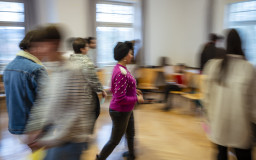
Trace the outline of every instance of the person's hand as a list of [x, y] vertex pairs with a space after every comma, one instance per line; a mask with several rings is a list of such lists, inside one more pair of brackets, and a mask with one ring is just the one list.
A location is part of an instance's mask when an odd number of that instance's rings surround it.
[[37, 131], [28, 132], [27, 134], [28, 136], [26, 144], [27, 142], [27, 144], [32, 143], [39, 137], [42, 132], [42, 130], [35, 130]]
[[102, 96], [103, 98], [107, 97], [107, 95], [106, 91], [103, 90], [102, 92]]
[[137, 99], [138, 103], [144, 103], [144, 99], [142, 95], [140, 93], [138, 96], [137, 94]]
[[139, 95], [143, 95], [142, 91], [138, 89], [136, 89], [136, 94]]
[[27, 142], [26, 142], [28, 146], [33, 150], [31, 151], [34, 151], [41, 148], [43, 146], [39, 146], [36, 141], [37, 141], [37, 140], [41, 134], [43, 132], [40, 130], [36, 130], [38, 131], [33, 131], [28, 133], [28, 137]]
[[32, 151], [33, 152], [34, 152], [42, 148], [48, 148], [44, 145], [39, 143], [40, 142], [34, 141], [33, 143], [27, 144]]

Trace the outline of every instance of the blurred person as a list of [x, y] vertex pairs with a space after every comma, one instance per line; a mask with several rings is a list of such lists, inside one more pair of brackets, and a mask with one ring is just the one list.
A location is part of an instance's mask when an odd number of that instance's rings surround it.
[[87, 38], [88, 44], [90, 49], [96, 49], [97, 46], [96, 39], [95, 37], [89, 37]]
[[25, 142], [27, 138], [26, 134], [24, 134], [25, 127], [27, 123], [30, 112], [38, 95], [38, 91], [43, 82], [44, 81], [40, 80], [47, 77], [47, 73], [41, 61], [43, 59], [42, 52], [43, 48], [39, 43], [41, 40], [39, 36], [40, 30], [34, 30], [28, 32], [20, 43], [19, 46], [21, 50], [17, 55], [16, 58], [7, 65], [4, 71], [3, 78], [5, 88], [7, 109], [8, 113], [9, 122], [8, 123], [8, 129], [11, 134], [17, 135], [21, 142]]
[[225, 52], [225, 50], [221, 48], [217, 48], [216, 45], [217, 41], [221, 40], [222, 39], [224, 38], [219, 36], [218, 36], [215, 34], [211, 33], [209, 36], [209, 42], [205, 44], [203, 50], [200, 55], [200, 70], [203, 70], [204, 67], [207, 62], [208, 61], [212, 59], [218, 58], [216, 59], [223, 58], [224, 58]]
[[186, 84], [186, 79], [185, 72], [186, 66], [183, 64], [178, 64], [178, 65], [174, 67], [176, 68], [174, 72], [173, 71], [173, 75], [175, 82], [173, 83], [174, 82], [167, 83], [167, 85], [165, 87], [165, 92], [164, 90], [165, 96], [164, 101], [166, 102], [166, 106], [162, 109], [165, 111], [169, 111], [172, 107], [172, 103], [168, 103], [168, 99], [173, 97], [173, 94], [169, 92], [172, 91], [181, 91], [182, 89], [187, 87]]
[[253, 139], [251, 124], [256, 122], [254, 112], [255, 114], [255, 87], [256, 77], [254, 67], [246, 59], [242, 47], [242, 43], [239, 34], [235, 29], [231, 29], [227, 38], [227, 49], [225, 57], [223, 60], [212, 60], [207, 63], [203, 72], [206, 76], [205, 81], [205, 87], [203, 90], [204, 94], [203, 103], [207, 111], [207, 117], [209, 122], [210, 130], [209, 138], [213, 143], [217, 145], [218, 151], [216, 159], [221, 160], [228, 160], [227, 148], [229, 147], [234, 148], [236, 156], [238, 160], [252, 160], [251, 150]]
[[92, 100], [93, 104], [91, 105], [96, 105], [97, 111], [97, 118], [100, 113], [100, 106], [99, 99], [97, 93], [97, 92], [101, 92], [103, 97], [103, 98], [107, 96], [107, 94], [103, 89], [103, 87], [99, 80], [97, 75], [96, 72], [95, 67], [93, 63], [89, 57], [87, 55], [89, 45], [88, 44], [85, 39], [81, 38], [76, 38], [73, 42], [73, 49], [75, 54], [72, 54], [70, 58], [71, 62], [81, 65], [81, 66], [83, 69], [84, 76], [87, 77], [89, 84], [90, 82], [91, 88], [91, 93], [88, 94], [92, 95], [93, 101]]
[[90, 59], [92, 60], [95, 65], [96, 65], [97, 61], [96, 57], [97, 59], [96, 47], [97, 49], [97, 42], [95, 37], [88, 37], [89, 38], [86, 38], [87, 43], [88, 41], [88, 48], [89, 46], [88, 50], [89, 49], [87, 54]]
[[132, 53], [133, 49], [132, 43], [128, 42], [118, 42], [114, 49], [114, 59], [118, 62], [113, 70], [111, 86], [111, 92], [113, 93], [113, 97], [111, 101], [110, 106], [109, 112], [112, 120], [112, 131], [111, 136], [109, 140], [105, 145], [101, 151], [99, 155], [95, 156], [97, 160], [104, 160], [111, 154], [114, 149], [119, 143], [121, 139], [125, 133], [127, 141], [129, 151], [124, 153], [123, 156], [127, 156], [126, 154], [128, 153], [128, 159], [131, 160], [135, 159], [134, 146], [134, 137], [135, 133], [133, 112], [134, 106], [136, 102], [143, 103], [143, 97], [141, 91], [136, 90], [136, 81], [135, 79], [126, 68], [126, 65], [130, 63], [133, 57]]
[[80, 64], [72, 63], [62, 60], [62, 58], [57, 50], [58, 46], [56, 46], [61, 40], [61, 34], [58, 26], [51, 25], [44, 28], [44, 42], [45, 51], [49, 51], [45, 55], [47, 60], [56, 64], [54, 71], [52, 72], [40, 93], [40, 95], [35, 104], [26, 127], [26, 132], [30, 135], [28, 143], [30, 147], [34, 150], [38, 149], [42, 147], [48, 149], [44, 160], [79, 160], [83, 150], [87, 148], [90, 135], [92, 134], [96, 118], [95, 107], [91, 104], [93, 104], [90, 92], [91, 88], [90, 83], [85, 76], [83, 72], [84, 71]]

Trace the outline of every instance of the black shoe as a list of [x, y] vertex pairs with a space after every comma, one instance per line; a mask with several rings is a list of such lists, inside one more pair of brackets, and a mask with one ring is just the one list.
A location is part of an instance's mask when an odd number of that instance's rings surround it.
[[129, 151], [127, 151], [123, 153], [122, 156], [123, 157], [129, 157]]
[[135, 156], [134, 155], [130, 155], [129, 152], [130, 151], [127, 151], [123, 153], [122, 156], [123, 157], [127, 158], [127, 160], [135, 160]]
[[100, 160], [99, 155], [96, 155], [96, 159], [94, 160]]

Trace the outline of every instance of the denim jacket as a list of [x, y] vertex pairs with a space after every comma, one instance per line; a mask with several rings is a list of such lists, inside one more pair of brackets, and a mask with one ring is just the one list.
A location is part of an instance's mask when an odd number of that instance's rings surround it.
[[44, 67], [38, 59], [32, 55], [26, 52], [21, 51], [12, 62], [7, 65], [4, 71], [3, 79], [5, 88], [7, 109], [9, 118], [8, 130], [13, 134], [23, 134], [29, 115], [32, 106], [37, 96], [37, 91], [40, 85], [39, 79], [43, 77], [47, 77], [47, 73]]

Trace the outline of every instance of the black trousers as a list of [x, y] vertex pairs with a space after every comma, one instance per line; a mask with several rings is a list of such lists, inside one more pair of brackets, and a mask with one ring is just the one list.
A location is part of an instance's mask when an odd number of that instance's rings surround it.
[[134, 119], [133, 112], [120, 112], [109, 109], [111, 110], [109, 111], [112, 121], [112, 126], [113, 124], [111, 136], [109, 140], [105, 145], [101, 151], [98, 157], [99, 160], [104, 160], [111, 154], [114, 149], [119, 143], [123, 135], [125, 134], [126, 136], [128, 146], [130, 157], [134, 157], [134, 140], [135, 132], [134, 123]]
[[[242, 149], [234, 148], [236, 156], [238, 160], [252, 160], [252, 158], [251, 149]], [[228, 154], [227, 150], [228, 148], [224, 146], [218, 145], [217, 146], [218, 149], [217, 160], [228, 160]]]
[[177, 85], [172, 84], [168, 84], [165, 89], [165, 99], [164, 100], [166, 103], [166, 107], [164, 108], [169, 109], [171, 108], [171, 104], [167, 104], [168, 103], [168, 99], [173, 97], [174, 96], [169, 93], [171, 91], [181, 91], [181, 88]]

